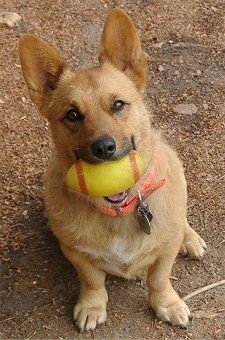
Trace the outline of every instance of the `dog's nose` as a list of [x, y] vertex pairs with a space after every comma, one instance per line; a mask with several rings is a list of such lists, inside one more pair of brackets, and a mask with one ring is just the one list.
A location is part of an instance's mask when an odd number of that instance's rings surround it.
[[91, 149], [94, 155], [100, 159], [106, 160], [108, 159], [115, 153], [116, 149], [116, 144], [113, 138], [109, 137], [102, 137], [93, 142], [91, 146]]

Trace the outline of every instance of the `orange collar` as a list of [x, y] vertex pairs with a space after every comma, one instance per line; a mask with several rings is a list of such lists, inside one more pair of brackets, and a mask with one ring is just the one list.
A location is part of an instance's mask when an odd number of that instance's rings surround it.
[[[135, 209], [139, 206], [141, 202], [139, 196], [132, 195], [126, 202], [120, 205], [113, 205], [110, 207], [103, 206], [99, 205], [94, 205], [96, 209], [97, 209], [102, 213], [109, 216], [116, 217], [123, 217], [128, 215], [135, 211]], [[155, 191], [161, 187], [166, 183], [166, 179], [161, 179], [157, 182], [152, 184], [153, 178], [154, 177], [153, 173], [150, 173], [147, 177], [145, 181], [142, 185], [139, 194], [140, 192], [141, 199], [145, 200], [148, 197]]]

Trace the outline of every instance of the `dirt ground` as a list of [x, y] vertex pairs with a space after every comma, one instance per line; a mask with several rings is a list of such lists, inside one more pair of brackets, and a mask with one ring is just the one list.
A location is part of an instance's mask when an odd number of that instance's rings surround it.
[[[207, 241], [208, 251], [202, 261], [191, 261], [185, 258], [178, 257], [171, 277], [172, 283], [181, 296], [185, 295], [209, 284], [225, 279], [225, 237], [224, 233], [225, 219], [224, 209], [225, 135], [225, 0], [151, 0], [147, 1], [105, 0], [51, 0], [1, 0], [0, 11], [12, 11], [21, 15], [21, 20], [15, 27], [0, 26], [0, 97], [1, 119], [0, 129], [1, 147], [0, 173], [1, 177], [0, 276], [0, 339], [220, 339], [224, 339], [225, 319], [225, 286], [223, 285], [190, 298], [187, 302], [194, 315], [194, 319], [186, 331], [158, 322], [146, 302], [147, 290], [143, 281], [130, 281], [108, 276], [106, 284], [109, 293], [108, 316], [106, 324], [89, 333], [80, 334], [73, 323], [72, 310], [78, 295], [79, 285], [75, 271], [62, 255], [56, 241], [46, 225], [42, 195], [43, 174], [50, 155], [50, 142], [47, 123], [40, 117], [29, 99], [21, 73], [18, 55], [18, 38], [25, 33], [32, 33], [46, 39], [64, 56], [72, 68], [88, 66], [97, 62], [99, 39], [104, 20], [109, 10], [116, 6], [123, 8], [131, 15], [140, 33], [144, 48], [149, 55], [149, 77], [146, 100], [154, 117], [154, 125], [161, 130], [165, 137], [178, 151], [184, 165], [188, 182], [189, 200], [188, 217], [191, 225]], [[195, 104], [194, 110], [182, 113], [177, 104]]]

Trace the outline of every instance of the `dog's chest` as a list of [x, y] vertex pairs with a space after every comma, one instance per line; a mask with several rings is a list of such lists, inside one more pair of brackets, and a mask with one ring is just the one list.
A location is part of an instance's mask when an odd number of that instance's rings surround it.
[[76, 248], [80, 251], [87, 253], [97, 259], [100, 259], [100, 265], [101, 269], [111, 274], [120, 275], [120, 276], [129, 277], [137, 275], [135, 267], [140, 267], [136, 264], [145, 257], [145, 243], [142, 238], [133, 240], [135, 239], [130, 238], [126, 239], [120, 236], [114, 236], [114, 238], [109, 242], [107, 247], [101, 248], [90, 247], [84, 246], [79, 246]]

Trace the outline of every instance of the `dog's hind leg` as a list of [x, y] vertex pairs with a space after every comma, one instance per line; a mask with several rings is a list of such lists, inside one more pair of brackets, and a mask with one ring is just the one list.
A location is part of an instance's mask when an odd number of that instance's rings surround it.
[[206, 244], [204, 240], [189, 226], [188, 222], [186, 222], [184, 233], [184, 238], [180, 251], [181, 254], [185, 256], [187, 255], [193, 258], [200, 259], [202, 258], [206, 249]]

